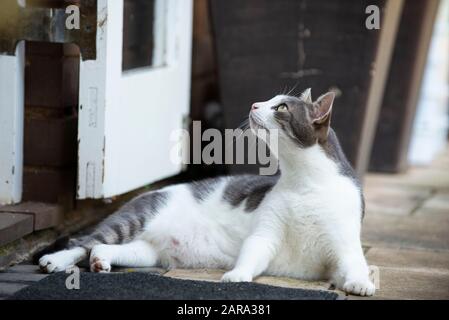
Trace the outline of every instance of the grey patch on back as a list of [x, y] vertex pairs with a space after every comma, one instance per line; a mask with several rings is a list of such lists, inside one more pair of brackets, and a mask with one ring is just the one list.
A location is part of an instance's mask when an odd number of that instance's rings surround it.
[[159, 210], [161, 206], [165, 205], [168, 199], [168, 191], [152, 191], [138, 196], [123, 206], [121, 210], [128, 211], [132, 211], [144, 213], [147, 215], [153, 215]]
[[152, 191], [138, 196], [123, 206], [119, 210], [102, 221], [91, 233], [79, 238], [69, 240], [69, 247], [81, 246], [89, 250], [94, 246], [98, 244], [119, 244], [128, 242], [135, 238], [142, 230], [146, 221], [155, 215], [162, 206], [166, 205], [169, 194], [165, 191]]
[[321, 145], [325, 152], [327, 156], [333, 160], [338, 166], [341, 174], [351, 179], [361, 191], [362, 214], [362, 218], [364, 217], [365, 209], [365, 203], [362, 190], [362, 185], [355, 171], [347, 159], [342, 149], [337, 136], [335, 132], [332, 128], [329, 128], [329, 132], [327, 141]]
[[342, 149], [334, 130], [330, 127], [327, 142], [321, 145], [328, 157], [329, 157], [336, 162], [339, 168], [342, 175], [349, 177], [354, 180], [354, 181], [360, 188], [360, 182], [354, 170], [349, 162], [346, 157]]
[[203, 180], [191, 182], [188, 186], [193, 195], [194, 198], [199, 202], [201, 202], [205, 200], [215, 189], [218, 183], [224, 179], [221, 177], [219, 178], [211, 178]]
[[276, 175], [270, 176], [246, 175], [232, 176], [227, 182], [223, 195], [223, 200], [235, 207], [240, 206], [246, 199], [245, 208], [245, 212], [251, 212], [258, 208], [268, 192], [271, 190], [278, 181], [280, 176], [279, 170]]

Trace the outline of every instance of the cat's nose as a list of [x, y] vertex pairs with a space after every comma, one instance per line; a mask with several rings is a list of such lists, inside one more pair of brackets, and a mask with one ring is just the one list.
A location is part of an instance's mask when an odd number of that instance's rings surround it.
[[254, 103], [251, 107], [251, 111], [255, 110], [259, 108], [257, 104], [258, 103]]

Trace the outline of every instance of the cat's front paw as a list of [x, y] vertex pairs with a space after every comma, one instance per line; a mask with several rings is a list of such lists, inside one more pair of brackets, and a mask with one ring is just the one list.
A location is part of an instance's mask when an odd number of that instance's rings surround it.
[[111, 265], [108, 260], [97, 258], [99, 257], [94, 257], [91, 261], [90, 268], [91, 272], [103, 273], [107, 273], [111, 271]]
[[90, 259], [90, 268], [91, 272], [100, 272], [102, 273], [111, 271], [111, 261], [110, 256], [111, 258], [110, 246], [102, 244], [100, 244], [93, 247], [91, 252]]
[[48, 254], [43, 256], [39, 259], [39, 263], [40, 269], [44, 272], [48, 273], [59, 272], [65, 271], [65, 270], [73, 265], [73, 261], [72, 260], [66, 251], [61, 251], [52, 254]]
[[375, 291], [375, 285], [368, 279], [364, 280], [349, 280], [344, 283], [343, 287], [343, 291], [344, 291], [349, 294], [364, 296], [370, 296], [374, 295]]
[[252, 275], [249, 273], [240, 270], [234, 269], [224, 274], [222, 278], [221, 279], [222, 282], [251, 282], [252, 280]]

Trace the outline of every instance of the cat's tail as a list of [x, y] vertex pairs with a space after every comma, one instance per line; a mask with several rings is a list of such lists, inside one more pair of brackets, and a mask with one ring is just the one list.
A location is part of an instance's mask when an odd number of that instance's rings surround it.
[[146, 222], [154, 216], [158, 211], [162, 207], [166, 204], [168, 197], [168, 191], [153, 191], [141, 195], [135, 198], [126, 204], [116, 212], [108, 217], [104, 220], [88, 234], [80, 237], [69, 239], [68, 248], [83, 247], [89, 252], [95, 245], [102, 244], [120, 244], [128, 242], [132, 240], [142, 232]]

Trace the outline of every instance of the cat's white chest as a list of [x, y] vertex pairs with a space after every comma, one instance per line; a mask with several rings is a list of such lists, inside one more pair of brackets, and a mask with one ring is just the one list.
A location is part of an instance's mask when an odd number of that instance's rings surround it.
[[269, 273], [276, 275], [285, 275], [307, 279], [320, 279], [325, 277], [326, 266], [332, 257], [327, 255], [327, 250], [336, 237], [343, 232], [359, 227], [358, 220], [360, 216], [360, 192], [350, 179], [340, 176], [336, 176], [320, 184], [300, 184], [290, 188], [280, 187], [284, 188], [282, 200], [287, 210], [285, 220], [285, 238], [278, 254], [270, 266]]

